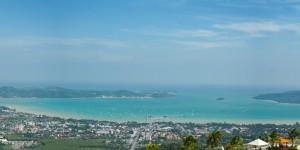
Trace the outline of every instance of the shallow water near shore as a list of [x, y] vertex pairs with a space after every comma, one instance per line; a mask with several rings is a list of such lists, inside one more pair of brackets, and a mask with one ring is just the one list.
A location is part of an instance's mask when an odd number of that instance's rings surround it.
[[[292, 124], [300, 120], [300, 105], [296, 104], [283, 104], [266, 101], [256, 100], [252, 99], [252, 97], [262, 93], [275, 92], [282, 92], [282, 89], [260, 89], [250, 88], [228, 87], [202, 87], [200, 88], [193, 88], [177, 89], [177, 97], [173, 98], [147, 98], [143, 99], [139, 98], [89, 98], [67, 99], [62, 98], [56, 99], [45, 98], [43, 99], [0, 99], [0, 105], [2, 105], [17, 109], [17, 111], [68, 118], [87, 119], [91, 119], [122, 122], [125, 121], [131, 121], [146, 122], [146, 116], [168, 116], [168, 119], [160, 120], [155, 121], [193, 122], [203, 123], [208, 122], [219, 122], [242, 123], [275, 123], [277, 124], [288, 123]], [[225, 98], [225, 100], [216, 100], [221, 97]]]

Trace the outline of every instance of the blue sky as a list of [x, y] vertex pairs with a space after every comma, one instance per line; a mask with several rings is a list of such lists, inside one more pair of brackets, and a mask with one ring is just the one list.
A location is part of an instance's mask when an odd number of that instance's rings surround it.
[[172, 0], [103, 0], [99, 1], [93, 0], [0, 0], [0, 7], [0, 69], [0, 84], [23, 83], [47, 83], [51, 84], [72, 83], [92, 83], [96, 84], [107, 83], [138, 84], [185, 84], [208, 85], [240, 85], [263, 86], [298, 86], [300, 82], [300, 0]]

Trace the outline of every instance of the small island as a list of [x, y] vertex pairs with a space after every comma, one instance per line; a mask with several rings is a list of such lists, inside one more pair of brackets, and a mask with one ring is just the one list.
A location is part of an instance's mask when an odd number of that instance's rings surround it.
[[3, 98], [162, 98], [175, 97], [176, 93], [175, 92], [163, 91], [152, 91], [140, 92], [136, 92], [125, 90], [108, 91], [86, 90], [81, 90], [67, 89], [59, 87], [36, 88], [17, 88], [6, 86], [4, 87], [0, 87], [0, 97]]
[[281, 103], [287, 103], [296, 104], [300, 104], [300, 91], [286, 91], [288, 92], [277, 93], [273, 93], [263, 94], [253, 97], [253, 99], [264, 100], [270, 100]]
[[227, 100], [225, 98], [221, 97], [220, 97], [215, 100], [222, 101]]

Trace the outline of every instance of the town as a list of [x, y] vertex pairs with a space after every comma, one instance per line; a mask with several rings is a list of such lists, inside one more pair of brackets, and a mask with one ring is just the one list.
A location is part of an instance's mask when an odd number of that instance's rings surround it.
[[168, 118], [165, 116], [161, 117], [155, 116], [147, 116], [147, 122], [143, 123], [131, 122], [114, 122], [91, 120], [66, 119], [57, 117], [51, 117], [43, 115], [37, 115], [18, 112], [14, 109], [9, 108], [4, 106], [0, 106], [0, 149], [21, 149], [32, 148], [47, 149], [47, 146], [59, 145], [74, 146], [69, 149], [99, 148], [108, 149], [143, 149], [148, 143], [159, 144], [164, 149], [173, 149], [179, 146], [181, 137], [189, 135], [192, 135], [197, 138], [199, 142], [204, 144], [208, 134], [218, 129], [222, 134], [222, 143], [228, 143], [232, 137], [237, 135], [242, 138], [244, 143], [246, 143], [258, 138], [266, 137], [266, 135], [275, 130], [283, 137], [287, 137], [287, 130], [292, 129], [300, 130], [300, 125], [298, 122], [290, 125], [260, 124], [240, 124], [218, 123], [208, 123], [204, 124], [190, 123], [174, 123], [170, 121], [166, 122], [164, 118]]

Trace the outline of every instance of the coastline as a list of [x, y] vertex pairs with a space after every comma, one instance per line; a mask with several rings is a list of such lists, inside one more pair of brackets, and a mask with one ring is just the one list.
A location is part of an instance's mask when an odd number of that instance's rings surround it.
[[24, 98], [20, 97], [10, 98], [6, 98], [0, 97], [2, 99], [21, 99], [19, 100], [26, 99], [87, 99], [91, 98], [100, 99], [150, 99], [154, 97], [146, 96], [131, 96], [133, 97], [127, 96], [118, 97], [116, 96], [102, 96], [100, 97], [86, 97], [70, 98], [46, 98], [30, 97]]
[[41, 110], [36, 109], [33, 107], [30, 108], [22, 106], [12, 105], [2, 105], [8, 107], [11, 109], [15, 109], [17, 111], [15, 112], [26, 113], [37, 115], [44, 115], [52, 117], [58, 117], [68, 119], [70, 118], [75, 119], [82, 119], [82, 118], [69, 115], [57, 113], [44, 111], [43, 113]]
[[[152, 120], [149, 122], [160, 122], [164, 121], [164, 122], [185, 123], [190, 123], [188, 122], [195, 123], [203, 124], [208, 123], [218, 123], [247, 124], [273, 124], [277, 125], [288, 124], [292, 125], [293, 124], [300, 121], [300, 120], [294, 120], [290, 119], [284, 120], [283, 119], [277, 120], [267, 120], [263, 119], [257, 120], [249, 120], [244, 119], [240, 120], [228, 119], [217, 119], [197, 118], [172, 118], [171, 116], [171, 119], [161, 120]], [[76, 119], [80, 120], [81, 119], [94, 120], [105, 121], [122, 123], [123, 122], [134, 121], [140, 123], [147, 123], [146, 119], [139, 120], [127, 118], [128, 119], [106, 119], [102, 120], [97, 118], [89, 117], [83, 117], [54, 112], [51, 112], [43, 111], [33, 107], [28, 108], [28, 107], [13, 105], [2, 105], [13, 109], [15, 109], [17, 112], [26, 113], [37, 115], [44, 115], [52, 117], [57, 117], [67, 119]]]
[[258, 99], [252, 98], [253, 100], [262, 101], [273, 103], [279, 104], [292, 105], [300, 105], [300, 103], [289, 103], [279, 102], [274, 100], [270, 100]]

